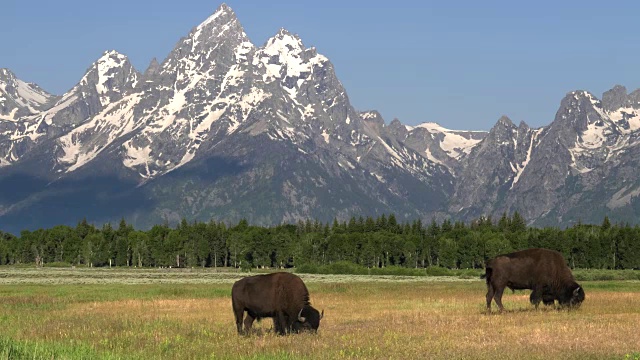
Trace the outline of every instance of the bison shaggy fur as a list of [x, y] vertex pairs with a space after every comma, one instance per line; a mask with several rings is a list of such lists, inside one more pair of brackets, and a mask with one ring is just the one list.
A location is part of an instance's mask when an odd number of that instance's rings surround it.
[[502, 302], [503, 291], [507, 287], [513, 290], [532, 289], [530, 299], [531, 303], [537, 307], [541, 301], [546, 305], [553, 305], [556, 299], [561, 306], [577, 307], [585, 300], [584, 290], [575, 280], [561, 253], [553, 250], [539, 248], [519, 251], [498, 256], [488, 261], [485, 274], [488, 291], [486, 297], [487, 310], [491, 312], [491, 303], [494, 298], [501, 312], [504, 308]]

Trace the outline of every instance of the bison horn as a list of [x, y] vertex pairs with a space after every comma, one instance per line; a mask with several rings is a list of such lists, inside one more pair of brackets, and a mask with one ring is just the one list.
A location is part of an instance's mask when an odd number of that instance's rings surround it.
[[324, 314], [324, 310], [323, 309], [320, 315], [319, 320], [321, 320], [323, 318]]
[[577, 287], [574, 291], [574, 295], [578, 295], [581, 288], [579, 287]]
[[301, 309], [298, 315], [298, 321], [303, 322], [305, 322], [306, 318], [302, 316], [302, 313], [303, 309]]

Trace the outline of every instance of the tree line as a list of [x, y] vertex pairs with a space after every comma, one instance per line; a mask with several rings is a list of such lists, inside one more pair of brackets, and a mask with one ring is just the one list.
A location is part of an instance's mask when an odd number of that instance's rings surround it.
[[487, 260], [497, 255], [527, 248], [540, 247], [557, 250], [564, 254], [571, 268], [624, 269], [640, 269], [640, 227], [627, 224], [612, 224], [606, 216], [601, 225], [576, 224], [563, 229], [552, 227], [539, 228], [527, 227], [524, 219], [517, 212], [510, 216], [504, 214], [496, 222], [490, 217], [482, 217], [470, 223], [447, 220], [425, 224], [418, 220], [400, 223], [393, 214], [376, 217], [352, 217], [349, 221], [326, 223], [309, 220], [269, 227], [253, 226], [244, 220], [232, 225], [214, 221], [190, 223], [184, 220], [174, 228], [167, 224], [157, 225], [146, 231], [136, 230], [123, 219], [116, 228], [108, 223], [99, 228], [83, 219], [74, 227], [63, 225], [32, 231], [23, 231], [17, 236], [0, 231], [0, 264], [38, 264], [63, 263], [90, 267], [117, 266], [140, 267], [190, 267], [279, 268], [299, 266], [303, 264], [325, 265], [340, 261], [345, 261], [371, 268], [394, 266], [416, 268], [435, 266], [450, 268], [483, 268]]

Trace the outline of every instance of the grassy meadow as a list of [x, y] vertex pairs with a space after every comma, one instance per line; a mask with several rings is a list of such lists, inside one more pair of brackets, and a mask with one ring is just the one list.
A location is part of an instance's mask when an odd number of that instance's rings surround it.
[[350, 359], [551, 359], [640, 359], [640, 280], [583, 281], [587, 299], [577, 311], [545, 309], [536, 310], [528, 303], [529, 292], [506, 292], [503, 300], [508, 311], [502, 314], [487, 315], [485, 311], [485, 283], [478, 278], [344, 275], [301, 275], [310, 290], [312, 305], [326, 311], [318, 335], [275, 336], [271, 330], [272, 322], [268, 319], [254, 325], [255, 333], [249, 336], [238, 336], [235, 329], [230, 297], [231, 284], [246, 273], [219, 273], [208, 270], [21, 268], [0, 268], [0, 359]]

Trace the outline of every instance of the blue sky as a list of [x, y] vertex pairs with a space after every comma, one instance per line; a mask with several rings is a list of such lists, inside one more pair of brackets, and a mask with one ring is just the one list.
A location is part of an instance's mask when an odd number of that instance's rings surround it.
[[[553, 1], [520, 2], [512, 1], [319, 1], [280, 1], [228, 0], [227, 4], [234, 10], [253, 43], [260, 46], [281, 27], [299, 35], [307, 47], [314, 46], [331, 60], [355, 107], [359, 110], [378, 109], [388, 123], [394, 118], [411, 125], [429, 121], [454, 129], [489, 130], [503, 113], [517, 123], [524, 121], [535, 128], [552, 122], [561, 100], [567, 92], [579, 89], [589, 90], [598, 96], [618, 83], [631, 91], [640, 86], [640, 67], [637, 60], [640, 50], [638, 17], [640, 2]], [[0, 67], [10, 68], [23, 80], [35, 82], [51, 93], [62, 94], [76, 83], [88, 68], [105, 50], [114, 49], [128, 56], [139, 71], [143, 71], [152, 58], [164, 59], [179, 39], [214, 12], [221, 1], [157, 1], [113, 0], [106, 2], [30, 0], [3, 0], [0, 16]]]

